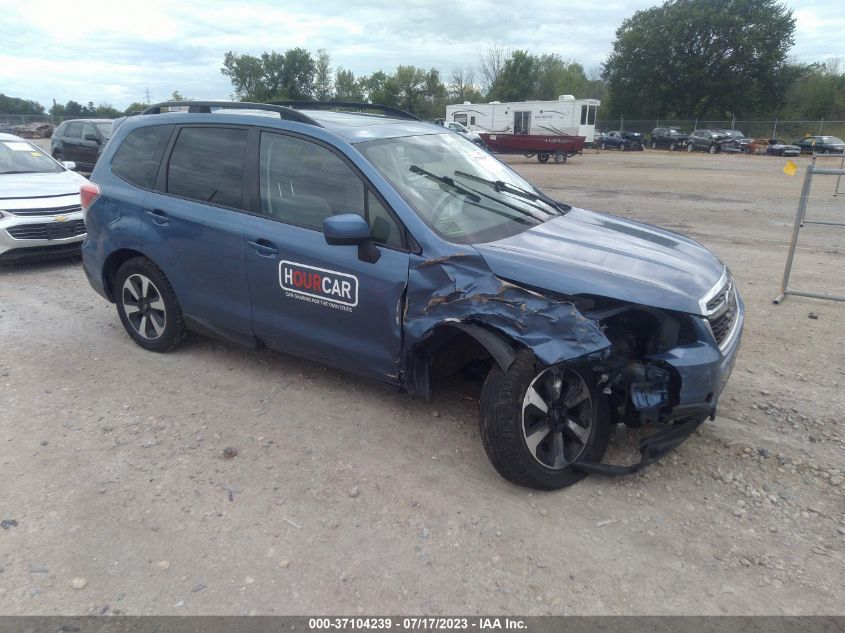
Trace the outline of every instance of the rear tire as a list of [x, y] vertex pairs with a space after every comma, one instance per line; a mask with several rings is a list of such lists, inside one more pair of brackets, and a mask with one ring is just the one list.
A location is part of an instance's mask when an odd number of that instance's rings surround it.
[[687, 151], [688, 153], [692, 153], [694, 150], [694, 146], [692, 143], [688, 143], [690, 144], [687, 144]]
[[161, 353], [170, 351], [182, 343], [187, 337], [187, 330], [179, 303], [169, 282], [161, 270], [146, 257], [137, 257], [127, 261], [118, 269], [114, 283], [114, 296], [118, 314], [126, 331], [135, 343], [147, 350]]
[[657, 149], [657, 142], [653, 140], [651, 143], [651, 149]]
[[717, 153], [718, 150], [716, 146], [711, 144], [708, 149], [709, 154], [713, 154]]
[[[499, 474], [512, 483], [538, 489], [549, 490], [560, 489], [580, 481], [586, 474], [571, 465], [571, 461], [600, 462], [607, 448], [610, 428], [610, 412], [608, 401], [596, 384], [595, 374], [585, 366], [562, 364], [547, 367], [539, 364], [531, 352], [524, 349], [505, 373], [497, 365], [490, 371], [482, 390], [480, 405], [480, 428], [483, 445], [490, 461]], [[548, 409], [545, 417], [535, 403]]]
[[669, 151], [672, 152], [676, 150], [676, 144], [673, 142], [669, 144]]
[[558, 150], [554, 156], [555, 163], [560, 164], [565, 164], [568, 158], [566, 152], [562, 151], [563, 150]]
[[550, 155], [547, 153], [538, 153], [537, 158], [540, 163], [545, 163], [549, 161]]

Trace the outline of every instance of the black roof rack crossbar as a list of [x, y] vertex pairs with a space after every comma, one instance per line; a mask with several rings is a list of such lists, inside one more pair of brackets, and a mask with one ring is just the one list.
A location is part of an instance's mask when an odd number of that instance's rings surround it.
[[321, 124], [310, 117], [289, 107], [283, 107], [277, 104], [266, 104], [246, 102], [211, 101], [166, 101], [149, 106], [140, 114], [161, 114], [163, 108], [187, 107], [189, 113], [211, 113], [213, 108], [255, 110], [260, 110], [278, 113], [280, 118], [321, 127]]
[[420, 118], [408, 112], [396, 107], [378, 104], [356, 102], [336, 101], [289, 101], [272, 101], [271, 104], [304, 110], [310, 109], [315, 110], [338, 108], [344, 108], [358, 110], [362, 111], [367, 110], [376, 111], [399, 118], [421, 121]]

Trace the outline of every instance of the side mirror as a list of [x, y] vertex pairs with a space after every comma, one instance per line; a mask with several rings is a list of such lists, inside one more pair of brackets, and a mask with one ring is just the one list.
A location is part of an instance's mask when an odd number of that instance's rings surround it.
[[359, 215], [350, 213], [330, 216], [323, 221], [323, 232], [326, 243], [330, 245], [358, 245], [358, 258], [372, 264], [380, 258], [380, 252], [372, 241], [370, 227], [364, 218]]
[[76, 171], [77, 167], [76, 163], [72, 161], [61, 161], [61, 163], [65, 168], [66, 169], [72, 171]]
[[100, 137], [94, 134], [87, 134], [84, 136], [84, 140], [89, 141], [93, 141], [100, 145], [101, 141]]

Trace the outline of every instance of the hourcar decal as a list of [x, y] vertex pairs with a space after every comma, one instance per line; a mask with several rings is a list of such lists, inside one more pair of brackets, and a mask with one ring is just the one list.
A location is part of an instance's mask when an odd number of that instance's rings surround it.
[[279, 281], [281, 286], [287, 293], [315, 299], [314, 303], [321, 303], [338, 304], [349, 309], [356, 307], [358, 303], [358, 279], [353, 275], [311, 266], [289, 261], [281, 261], [279, 267]]

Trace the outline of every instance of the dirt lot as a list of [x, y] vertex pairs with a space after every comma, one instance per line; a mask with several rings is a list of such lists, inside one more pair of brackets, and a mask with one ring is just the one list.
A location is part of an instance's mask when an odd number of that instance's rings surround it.
[[[773, 307], [802, 178], [783, 175], [781, 158], [649, 152], [586, 154], [563, 166], [513, 159], [515, 168], [562, 200], [674, 228], [704, 242], [732, 268], [749, 309], [743, 347], [717, 417], [668, 459], [638, 475], [617, 479], [592, 477], [565, 491], [544, 494], [508, 485], [489, 466], [477, 432], [476, 383], [455, 381], [426, 403], [330, 369], [267, 351], [253, 352], [198, 337], [173, 355], [145, 353], [126, 337], [113, 309], [90, 290], [77, 260], [0, 268], [0, 560], [0, 613], [66, 613], [272, 614], [314, 612], [401, 613], [845, 614], [845, 345], [843, 304], [795, 298]], [[807, 227], [796, 263], [795, 286], [845, 293], [845, 230]], [[845, 196], [832, 199], [833, 182], [818, 180], [810, 215], [843, 221]], [[631, 444], [624, 431], [614, 438], [613, 453]], [[222, 455], [228, 446], [238, 451], [230, 460]]]

